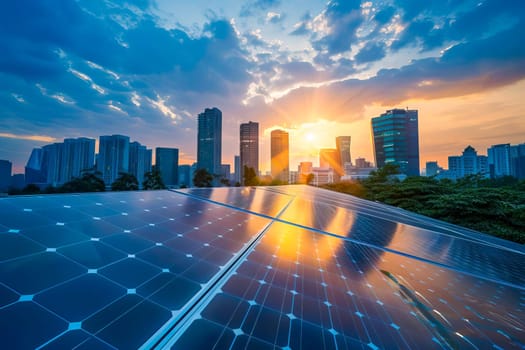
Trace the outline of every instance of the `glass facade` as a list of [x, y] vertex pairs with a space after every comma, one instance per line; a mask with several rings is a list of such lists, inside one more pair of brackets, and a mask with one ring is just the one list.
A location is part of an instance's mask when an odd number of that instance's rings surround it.
[[418, 120], [418, 110], [390, 109], [378, 117], [372, 119], [372, 130], [375, 161], [377, 167], [380, 168], [388, 164], [395, 164], [399, 166], [400, 172], [409, 176], [420, 176], [419, 159]]
[[197, 169], [206, 169], [211, 174], [220, 175], [221, 171], [221, 156], [222, 134], [222, 112], [217, 108], [206, 108], [204, 112], [198, 115], [198, 129], [197, 152]]

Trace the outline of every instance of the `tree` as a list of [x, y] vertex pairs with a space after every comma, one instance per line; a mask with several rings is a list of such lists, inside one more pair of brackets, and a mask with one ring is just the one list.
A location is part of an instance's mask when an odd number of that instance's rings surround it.
[[29, 184], [23, 188], [22, 191], [23, 194], [36, 194], [40, 193], [40, 189], [37, 185], [33, 184]]
[[213, 177], [206, 169], [202, 168], [197, 170], [196, 169], [193, 180], [195, 186], [198, 187], [212, 187]]
[[118, 178], [112, 183], [111, 187], [112, 191], [134, 191], [138, 190], [138, 181], [136, 177], [132, 174], [126, 173], [120, 173]]
[[105, 191], [105, 184], [103, 180], [99, 177], [100, 173], [96, 172], [97, 173], [85, 173], [79, 178], [75, 178], [58, 188], [58, 192], [64, 192], [68, 193], [75, 192], [101, 192]]
[[145, 174], [145, 178], [142, 184], [143, 184], [143, 189], [146, 190], [156, 190], [165, 189], [166, 187], [163, 182], [160, 172], [160, 171], [156, 169], [152, 171]]
[[243, 172], [243, 181], [245, 186], [256, 186], [260, 184], [259, 178], [258, 178], [254, 168], [244, 165]]
[[315, 179], [315, 175], [313, 173], [309, 173], [306, 177], [306, 184], [311, 185], [314, 179]]

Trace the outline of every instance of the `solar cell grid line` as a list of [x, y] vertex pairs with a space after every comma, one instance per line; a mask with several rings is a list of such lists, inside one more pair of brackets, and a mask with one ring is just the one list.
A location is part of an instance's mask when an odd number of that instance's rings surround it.
[[[525, 262], [525, 254], [517, 250], [511, 250], [503, 246], [466, 239], [462, 236], [458, 237], [412, 226], [381, 217], [379, 213], [375, 216], [347, 210], [343, 208], [317, 201], [298, 198], [292, 205], [289, 211], [280, 218], [283, 222], [292, 222], [300, 226], [313, 228], [356, 241], [386, 248], [391, 251], [396, 251], [459, 269], [464, 270], [496, 280], [500, 280], [513, 285], [525, 285], [525, 276], [522, 272], [521, 267]], [[294, 215], [296, 211], [308, 207], [317, 214], [311, 217]], [[374, 231], [374, 227], [383, 229]]]
[[[168, 347], [179, 334], [184, 332], [191, 320], [198, 314], [209, 298], [223, 283], [224, 279], [228, 277], [231, 271], [235, 270], [236, 267], [244, 261], [246, 255], [250, 253], [252, 249], [263, 236], [273, 223], [271, 220], [263, 229], [256, 233], [253, 237], [237, 255], [230, 261], [228, 265], [224, 267], [222, 271], [213, 277], [213, 282], [209, 283], [205, 290], [201, 293], [195, 296], [194, 301], [191, 305], [177, 321], [171, 324], [169, 329], [160, 331], [153, 337], [149, 341], [144, 344], [143, 348], [148, 348], [152, 347], [159, 348], [163, 348]], [[277, 218], [285, 211], [293, 200], [292, 196], [288, 201], [280, 210], [277, 214]], [[207, 199], [202, 198], [200, 199], [207, 202]], [[242, 223], [237, 225], [242, 227]], [[241, 208], [237, 210], [243, 211]]]
[[[287, 316], [295, 327], [291, 331], [297, 336], [290, 336], [295, 342], [290, 348], [301, 348], [297, 335], [297, 325], [307, 325], [312, 332], [319, 330], [312, 344], [304, 343], [304, 349], [318, 341], [317, 348], [334, 348], [334, 341], [342, 348], [366, 347], [373, 348], [434, 348], [450, 347], [469, 348], [485, 348], [489, 346], [504, 348], [518, 348], [523, 345], [523, 309], [520, 305], [525, 297], [523, 290], [504, 286], [394, 254], [348, 242], [342, 243], [344, 249], [333, 256], [328, 248], [323, 251], [324, 256], [315, 258], [315, 247], [303, 243], [301, 250], [310, 254], [299, 255], [290, 244], [284, 246], [279, 244], [284, 229], [277, 229], [285, 224], [276, 223], [266, 234], [246, 261], [237, 270], [208, 304], [201, 314], [175, 344], [173, 348], [184, 348], [196, 336], [208, 330], [213, 341], [208, 347], [230, 340], [233, 349], [242, 342], [243, 346], [252, 339], [263, 344], [270, 344], [264, 325], [253, 324], [253, 313], [264, 315], [272, 314], [275, 319], [280, 319], [276, 312]], [[264, 288], [268, 285], [275, 286], [275, 279], [267, 280], [277, 268], [266, 270], [258, 264], [262, 257], [257, 253], [261, 248], [270, 256], [299, 256], [298, 265], [304, 268], [288, 273], [302, 283], [286, 290], [292, 295], [294, 306], [286, 311], [275, 307], [279, 303], [268, 299]], [[294, 236], [303, 235], [302, 243], [307, 236], [323, 236], [310, 231], [306, 233], [295, 227], [287, 227]], [[321, 286], [329, 291], [326, 305], [316, 293]], [[316, 272], [317, 258], [327, 263], [320, 275]], [[326, 315], [331, 315], [335, 325], [331, 328]], [[224, 314], [235, 315], [229, 320], [219, 317]], [[239, 324], [238, 319], [249, 320], [247, 325]], [[281, 305], [290, 305], [283, 297]], [[223, 300], [235, 300], [224, 306]], [[245, 316], [239, 316], [240, 309], [244, 310]], [[325, 240], [322, 248], [331, 245]], [[257, 262], [250, 263], [254, 254]], [[325, 337], [330, 334], [335, 335], [334, 339]], [[277, 248], [272, 255], [271, 247]], [[312, 278], [319, 283], [311, 284]], [[395, 284], [389, 276], [394, 276]]]
[[[451, 247], [456, 251], [449, 260], [440, 254], [436, 254], [428, 249], [428, 242], [433, 241], [431, 236], [425, 241], [417, 237], [426, 231], [414, 229], [411, 239], [395, 233], [398, 227], [405, 227], [403, 224], [383, 219], [379, 216], [372, 217], [356, 214], [359, 220], [358, 224], [352, 223], [352, 230], [356, 230], [356, 237], [345, 232], [340, 235], [331, 233], [335, 230], [328, 230], [324, 227], [325, 223], [317, 227], [313, 223], [312, 219], [304, 219], [308, 215], [298, 215], [295, 221], [294, 216], [289, 214], [290, 210], [299, 212], [308, 206], [302, 205], [297, 205], [294, 200], [288, 212], [284, 213], [283, 218], [273, 218], [265, 214], [254, 212], [252, 214], [301, 227], [311, 229], [320, 233], [325, 233], [343, 237], [348, 241], [357, 242], [384, 250], [394, 252], [423, 261], [458, 270], [494, 281], [504, 283], [511, 286], [518, 287], [522, 286], [525, 275], [519, 273], [519, 267], [523, 265], [522, 261], [525, 255], [515, 252], [508, 254], [501, 252], [491, 245], [479, 250], [480, 254], [492, 256], [495, 263], [501, 265], [503, 269], [496, 270], [489, 264], [482, 265], [476, 260], [461, 259], [456, 256], [470, 249], [477, 249], [479, 248], [461, 243], [472, 243], [462, 239], [456, 240], [451, 238], [449, 246], [444, 247], [445, 251]], [[387, 235], [384, 229], [380, 236], [375, 234], [373, 228], [379, 225], [391, 227], [391, 232]], [[290, 193], [302, 193], [303, 190], [309, 192], [313, 190], [305, 186], [287, 186], [291, 187], [300, 187]], [[390, 246], [390, 241], [397, 237], [402, 246]], [[423, 243], [418, 247], [411, 247], [411, 240]], [[434, 239], [445, 240], [439, 233], [435, 233]], [[471, 268], [470, 262], [476, 262], [475, 270]], [[339, 226], [334, 224], [330, 226], [337, 228]], [[303, 202], [299, 196], [298, 201]], [[518, 269], [518, 273], [512, 272]], [[289, 217], [289, 220], [282, 219]]]
[[[361, 301], [349, 300], [349, 295], [342, 294], [348, 298], [340, 306], [340, 301], [332, 299], [331, 284], [333, 277], [325, 272], [321, 262], [331, 258], [330, 240], [342, 241], [336, 238], [322, 237], [323, 252], [315, 252], [315, 242], [297, 228], [289, 227], [289, 234], [283, 232], [285, 224], [275, 224], [263, 238], [254, 251], [231, 278], [214, 297], [201, 314], [201, 318], [196, 320], [173, 346], [174, 349], [187, 347], [198, 333], [206, 339], [206, 328], [216, 335], [211, 336], [217, 344], [225, 345], [223, 341], [231, 338], [230, 348], [234, 349], [252, 346], [252, 342], [285, 348], [316, 348], [320, 349], [368, 347], [376, 346], [368, 333], [373, 327], [363, 321], [365, 310]], [[282, 257], [291, 259], [293, 268], [287, 273], [293, 284], [287, 284], [284, 294], [271, 294], [267, 291], [274, 286], [278, 268], [269, 266], [277, 266]], [[270, 250], [266, 253], [272, 257], [271, 265], [265, 266], [255, 262], [250, 264], [252, 255], [256, 255], [260, 248]], [[286, 295], [280, 303], [269, 296]], [[239, 308], [247, 309], [243, 318], [238, 318]], [[402, 339], [398, 339], [397, 348], [407, 348]], [[222, 304], [225, 298], [238, 301], [226, 305]], [[278, 327], [268, 320], [279, 322], [287, 327]], [[223, 315], [233, 315], [231, 320], [224, 320]], [[306, 243], [300, 248], [300, 241], [306, 237]], [[200, 344], [212, 348], [214, 343]], [[395, 329], [387, 325], [393, 334], [397, 333]], [[354, 337], [348, 336], [348, 331], [354, 332]], [[215, 332], [220, 324], [223, 330]], [[315, 276], [311, 275], [313, 270], [318, 272]], [[388, 333], [381, 336], [388, 339]], [[334, 288], [341, 289], [341, 284]], [[331, 277], [325, 280], [324, 275]], [[302, 330], [308, 330], [304, 335]], [[376, 340], [376, 345], [382, 345]]]
[[[10, 326], [1, 327], [0, 338], [5, 339], [6, 333], [19, 334], [18, 329], [32, 329], [31, 324], [41, 330], [10, 338], [10, 344], [16, 347], [12, 341], [25, 342], [29, 347], [66, 345], [71, 348], [77, 345], [110, 347], [137, 347], [165, 325], [173, 316], [174, 301], [189, 299], [197, 290], [191, 289], [186, 294], [168, 293], [194, 286], [199, 289], [207, 283], [214, 271], [235, 256], [228, 249], [249, 238], [268, 221], [242, 212], [240, 217], [235, 210], [199, 201], [167, 191], [117, 194], [117, 201], [113, 197], [114, 193], [86, 195], [89, 200], [71, 200], [67, 195], [43, 196], [30, 199], [17, 197], [0, 200], [0, 205], [25, 216], [17, 228], [7, 227], [0, 236], [0, 242], [8, 243], [0, 246], [0, 291], [0, 322], [10, 322]], [[131, 217], [114, 210], [105, 211], [95, 210], [101, 217], [93, 216], [89, 209], [108, 207], [108, 202], [126, 206], [127, 213], [146, 213], [142, 224], [132, 228], [111, 224], [105, 219], [117, 215]], [[185, 227], [181, 234], [168, 224], [177, 220], [166, 210], [170, 207], [183, 208], [186, 203], [190, 209], [184, 215], [195, 216], [197, 225]], [[65, 208], [59, 216], [43, 225], [26, 229], [23, 224], [41, 216], [35, 208], [51, 208]], [[209, 239], [192, 240], [183, 236], [195, 227], [218, 227], [217, 235], [209, 230]], [[77, 210], [74, 203], [81, 203], [85, 217], [75, 217], [75, 221], [68, 221], [67, 210]], [[25, 314], [20, 311], [26, 307], [35, 312], [35, 321], [23, 328]], [[191, 254], [175, 243], [174, 239], [182, 239], [193, 248]], [[106, 291], [110, 299], [92, 298], [102, 291]], [[11, 215], [11, 211], [3, 211], [0, 215], [0, 222]], [[8, 254], [7, 249], [14, 244], [18, 251]], [[94, 293], [76, 293], [95, 287]], [[149, 215], [154, 207], [162, 215]], [[41, 327], [40, 321], [57, 327]], [[174, 230], [171, 238], [165, 234], [168, 229]], [[139, 202], [137, 211], [132, 206]]]
[[285, 193], [301, 193], [302, 198], [339, 206], [353, 210], [359, 213], [364, 213], [375, 214], [380, 213], [380, 217], [426, 229], [473, 241], [486, 245], [492, 245], [512, 251], [525, 253], [525, 246], [495, 237], [486, 235], [473, 230], [455, 225], [415, 213], [406, 211], [401, 208], [391, 206], [386, 204], [373, 202], [352, 196], [324, 189], [317, 188], [313, 189], [305, 186], [282, 186], [275, 189], [269, 189], [266, 190]]

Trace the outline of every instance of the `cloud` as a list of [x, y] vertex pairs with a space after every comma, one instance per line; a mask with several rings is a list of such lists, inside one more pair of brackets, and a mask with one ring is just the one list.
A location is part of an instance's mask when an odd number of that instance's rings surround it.
[[6, 138], [23, 140], [27, 140], [43, 142], [51, 143], [56, 141], [56, 138], [48, 136], [36, 135], [17, 135], [9, 133], [0, 133], [0, 138]]
[[370, 41], [363, 47], [355, 57], [355, 61], [358, 63], [366, 63], [380, 60], [386, 56], [386, 49], [384, 43], [376, 42], [372, 42]]
[[266, 11], [269, 9], [277, 7], [281, 4], [281, 0], [248, 0], [242, 7], [240, 13], [240, 17], [247, 17], [256, 15], [257, 13]]
[[314, 18], [313, 23], [314, 32], [312, 44], [315, 49], [319, 51], [325, 51], [332, 55], [344, 52], [350, 50], [352, 44], [357, 42], [356, 33], [363, 21], [363, 15], [362, 15], [359, 1], [337, 1], [333, 0], [328, 3], [326, 10], [320, 15]]
[[283, 14], [271, 11], [267, 13], [266, 17], [266, 21], [267, 23], [278, 24], [283, 22], [286, 16]]

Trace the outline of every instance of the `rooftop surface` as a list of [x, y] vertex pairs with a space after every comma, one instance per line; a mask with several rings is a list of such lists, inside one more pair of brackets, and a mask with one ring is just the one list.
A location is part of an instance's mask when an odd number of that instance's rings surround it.
[[2, 348], [133, 349], [139, 348], [216, 349], [360, 349], [450, 349], [523, 349], [525, 341], [525, 250], [523, 246], [391, 207], [342, 194], [306, 186], [250, 187], [9, 197], [0, 199], [0, 343]]

